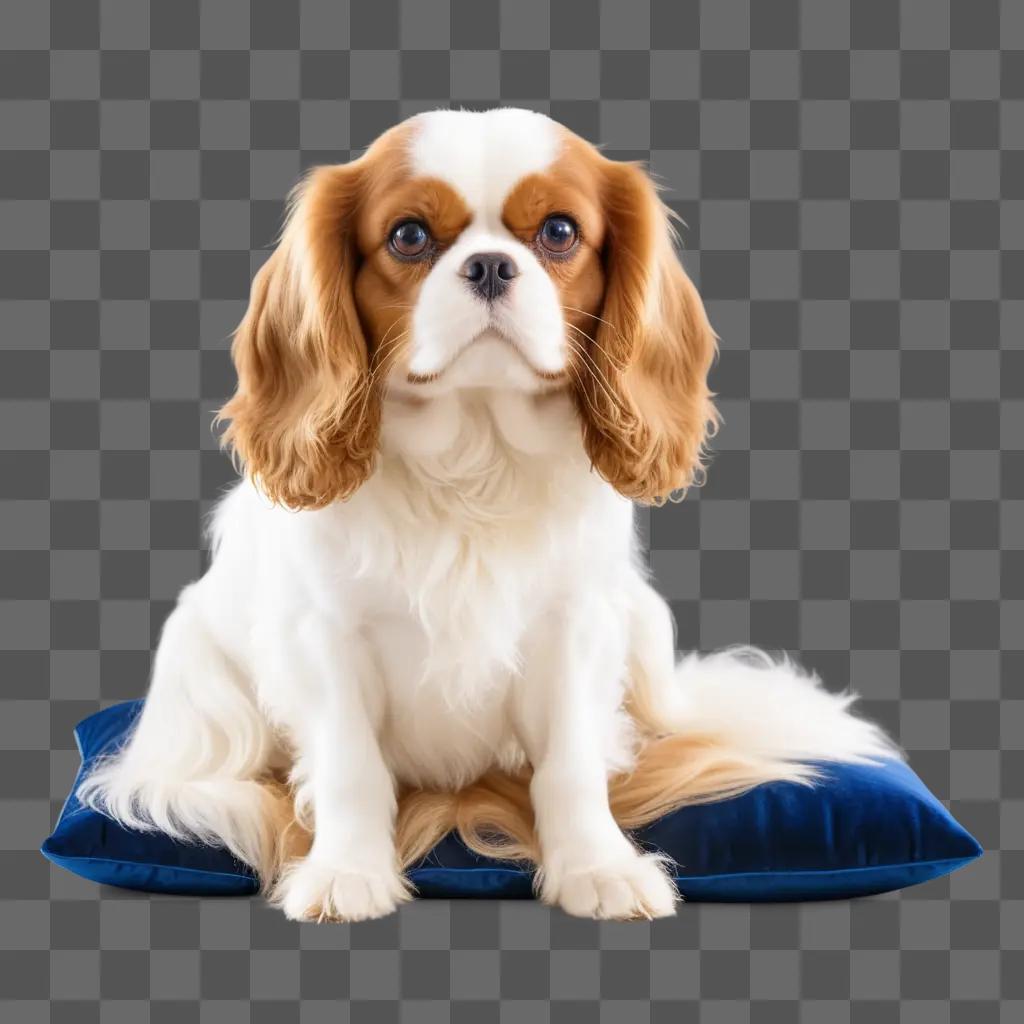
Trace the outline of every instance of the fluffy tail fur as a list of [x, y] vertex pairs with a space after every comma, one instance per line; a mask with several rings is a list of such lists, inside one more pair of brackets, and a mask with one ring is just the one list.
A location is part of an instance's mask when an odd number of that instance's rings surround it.
[[187, 589], [166, 624], [155, 660], [152, 687], [128, 745], [95, 765], [78, 789], [79, 800], [129, 828], [144, 831], [158, 830], [179, 839], [225, 845], [238, 858], [269, 878], [277, 871], [283, 838], [293, 817], [292, 800], [282, 787], [265, 783], [275, 746], [271, 731], [243, 679], [210, 635]]
[[[254, 867], [268, 887], [285, 864], [308, 851], [311, 835], [296, 816], [294, 793], [273, 766], [274, 739], [248, 688], [207, 632], [197, 611], [184, 599], [168, 621], [157, 657], [151, 691], [129, 745], [93, 770], [79, 789], [80, 799], [128, 827], [226, 845], [236, 857]], [[864, 762], [899, 756], [899, 751], [878, 727], [849, 713], [854, 696], [829, 694], [814, 676], [753, 649], [738, 648], [706, 656], [688, 655], [676, 664], [634, 664], [626, 707], [638, 726], [638, 751], [634, 769], [609, 780], [612, 813], [623, 829], [636, 829], [679, 807], [736, 796], [760, 784], [780, 780], [809, 784], [819, 775], [814, 762]], [[540, 858], [529, 794], [530, 771], [512, 775], [493, 771], [460, 792], [407, 791], [400, 794], [396, 833], [398, 855], [403, 866], [415, 865], [446, 833], [456, 830], [470, 848], [485, 856], [538, 863]], [[650, 644], [641, 649], [665, 651], [665, 645]]]

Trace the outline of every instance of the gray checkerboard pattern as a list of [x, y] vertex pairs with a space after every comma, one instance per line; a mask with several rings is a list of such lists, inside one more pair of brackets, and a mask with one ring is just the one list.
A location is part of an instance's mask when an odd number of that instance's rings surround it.
[[[0, 1019], [11, 1024], [318, 1022], [768, 1022], [986, 1024], [1024, 1019], [1024, 172], [1024, 4], [1017, 0], [466, 0], [0, 0], [0, 859]], [[649, 158], [685, 223], [686, 259], [723, 341], [714, 381], [726, 419], [707, 487], [681, 505], [643, 515], [654, 567], [688, 648], [743, 641], [796, 650], [836, 688], [852, 682], [910, 751], [913, 765], [990, 851], [971, 869], [894, 897], [825, 905], [688, 907], [669, 923], [614, 925], [579, 922], [530, 903], [420, 903], [373, 925], [298, 927], [258, 902], [150, 898], [98, 888], [49, 867], [35, 851], [60, 807], [77, 761], [70, 729], [85, 713], [144, 691], [152, 645], [177, 589], [201, 570], [200, 516], [233, 475], [210, 434], [211, 413], [233, 385], [226, 342], [280, 222], [283, 195], [305, 166], [347, 159], [393, 122], [424, 107], [504, 103], [542, 108], [617, 156]]]

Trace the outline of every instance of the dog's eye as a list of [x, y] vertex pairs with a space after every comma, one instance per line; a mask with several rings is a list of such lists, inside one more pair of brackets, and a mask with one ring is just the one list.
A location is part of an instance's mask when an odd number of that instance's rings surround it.
[[575, 244], [578, 237], [578, 230], [574, 222], [569, 217], [557, 215], [547, 218], [541, 227], [538, 237], [541, 244], [548, 252], [556, 254], [566, 254]]
[[415, 258], [425, 254], [430, 241], [430, 236], [425, 226], [419, 221], [410, 220], [401, 223], [392, 230], [390, 237], [390, 246], [395, 253], [404, 258]]

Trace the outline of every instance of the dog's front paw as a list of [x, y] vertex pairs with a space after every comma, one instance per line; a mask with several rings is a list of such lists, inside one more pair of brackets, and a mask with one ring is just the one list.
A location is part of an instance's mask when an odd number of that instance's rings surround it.
[[649, 919], [672, 916], [679, 898], [674, 885], [663, 869], [661, 859], [655, 856], [631, 854], [592, 866], [566, 865], [563, 869], [542, 874], [541, 895], [545, 902], [557, 905], [571, 915], [590, 918], [624, 920], [639, 918]]
[[399, 904], [411, 898], [410, 888], [406, 880], [395, 870], [337, 866], [308, 857], [288, 867], [276, 885], [272, 897], [289, 919], [301, 921], [328, 921], [353, 922], [382, 917], [394, 912]]

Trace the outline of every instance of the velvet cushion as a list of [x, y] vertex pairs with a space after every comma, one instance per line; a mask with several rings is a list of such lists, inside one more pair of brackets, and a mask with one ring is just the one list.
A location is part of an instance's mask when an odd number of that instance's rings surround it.
[[[680, 810], [635, 833], [643, 848], [666, 852], [677, 863], [676, 880], [683, 897], [692, 901], [776, 901], [840, 899], [894, 890], [947, 874], [981, 855], [981, 848], [905, 764], [893, 761], [877, 766], [826, 765], [826, 779], [812, 788], [783, 783], [765, 785], [739, 798]], [[113, 706], [84, 719], [74, 732], [84, 762], [54, 831], [41, 848], [50, 861], [95, 882], [155, 892], [206, 895], [252, 894], [258, 888], [252, 873], [223, 849], [177, 842], [161, 834], [127, 831], [76, 801], [77, 782], [92, 759], [122, 744], [143, 703], [136, 701]], [[512, 865], [479, 858], [450, 835], [409, 873], [422, 897], [518, 898], [531, 896], [531, 874]]]

